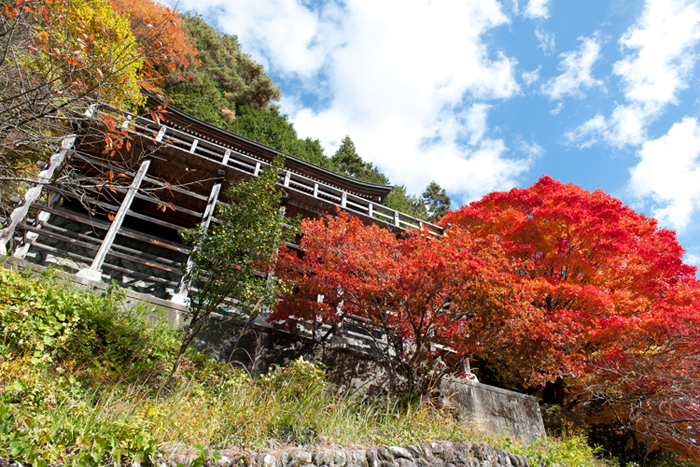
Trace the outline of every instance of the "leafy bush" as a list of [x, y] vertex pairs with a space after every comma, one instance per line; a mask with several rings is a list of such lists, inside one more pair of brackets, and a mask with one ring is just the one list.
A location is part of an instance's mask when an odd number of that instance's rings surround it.
[[132, 374], [135, 370], [153, 372], [154, 366], [172, 354], [176, 341], [172, 332], [167, 331], [165, 323], [149, 323], [146, 318], [148, 310], [142, 307], [124, 309], [118, 304], [124, 293], [110, 288], [106, 297], [99, 297], [89, 291], [72, 289], [65, 278], [50, 269], [37, 278], [28, 274], [0, 268], [0, 352], [8, 352], [15, 356], [27, 356], [33, 364], [70, 362], [74, 366], [92, 366], [109, 373], [126, 369]]

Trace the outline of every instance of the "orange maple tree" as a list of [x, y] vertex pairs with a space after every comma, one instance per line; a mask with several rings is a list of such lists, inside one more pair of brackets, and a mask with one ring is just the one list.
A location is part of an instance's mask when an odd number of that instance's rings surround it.
[[497, 245], [488, 239], [475, 239], [457, 226], [448, 235], [438, 239], [422, 231], [410, 231], [399, 236], [375, 225], [365, 225], [357, 218], [342, 213], [337, 216], [318, 220], [305, 220], [302, 224], [301, 257], [289, 250], [283, 252], [279, 259], [279, 273], [282, 278], [293, 283], [296, 293], [281, 300], [270, 319], [274, 321], [300, 319], [337, 325], [345, 315], [363, 320], [367, 331], [380, 331], [384, 337], [377, 343], [387, 362], [396, 362], [398, 372], [407, 379], [402, 389], [408, 393], [425, 390], [446, 372], [458, 373], [462, 371], [460, 363], [475, 350], [488, 333], [499, 334], [506, 320], [512, 318], [502, 312], [506, 308], [504, 300], [514, 290], [509, 277], [498, 273], [505, 265]]
[[123, 15], [127, 16], [133, 33], [144, 50], [144, 63], [141, 72], [146, 87], [154, 87], [148, 83], [158, 82], [158, 79], [180, 67], [188, 68], [191, 58], [196, 55], [197, 51], [193, 44], [193, 39], [189, 36], [177, 11], [173, 8], [169, 8], [153, 0], [112, 0], [113, 7]]
[[482, 347], [481, 359], [498, 366], [502, 379], [520, 387], [552, 381], [559, 383], [558, 403], [568, 402], [581, 410], [589, 424], [602, 423], [612, 424], [630, 446], [625, 447], [634, 459], [643, 461], [660, 443], [685, 456], [698, 457], [697, 431], [700, 426], [700, 288], [696, 276], [696, 268], [683, 263], [684, 252], [672, 231], [658, 228], [656, 221], [637, 213], [601, 191], [591, 192], [544, 177], [531, 187], [490, 194], [447, 215], [441, 222], [457, 224], [479, 238], [497, 236], [509, 265], [509, 274], [521, 279], [520, 285], [529, 291], [529, 307], [517, 306], [529, 315], [519, 323], [529, 323], [524, 327], [511, 327], [508, 340]]

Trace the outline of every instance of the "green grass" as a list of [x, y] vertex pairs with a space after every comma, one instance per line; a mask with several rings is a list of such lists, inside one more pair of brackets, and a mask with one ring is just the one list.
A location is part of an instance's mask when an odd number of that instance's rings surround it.
[[483, 442], [551, 464], [597, 465], [584, 439], [548, 440], [526, 447], [507, 439], [494, 439], [472, 431], [426, 404], [401, 407], [390, 401], [368, 403], [342, 396], [325, 378], [321, 370], [300, 359], [255, 381], [245, 373], [215, 362], [199, 353], [188, 353], [176, 388], [164, 394], [160, 391], [179, 343], [176, 333], [165, 323], [148, 322], [146, 309], [123, 310], [118, 307], [118, 290], [100, 298], [88, 292], [69, 290], [60, 283], [60, 276], [49, 272], [40, 278], [0, 269], [0, 457], [12, 458], [38, 466], [49, 464], [99, 465], [125, 459], [149, 464], [170, 446], [188, 445], [209, 452], [230, 447], [264, 449], [272, 439], [284, 444], [329, 444], [358, 446], [402, 445], [441, 440], [469, 440]]

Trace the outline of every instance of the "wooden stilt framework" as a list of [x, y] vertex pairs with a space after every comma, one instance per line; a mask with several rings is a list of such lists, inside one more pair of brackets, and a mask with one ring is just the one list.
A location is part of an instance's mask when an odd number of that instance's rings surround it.
[[[116, 280], [137, 290], [186, 303], [188, 286], [182, 279], [183, 264], [187, 264], [190, 250], [179, 241], [177, 231], [216, 222], [216, 204], [227, 202], [222, 195], [231, 184], [256, 176], [274, 161], [277, 151], [207, 124], [174, 109], [169, 109], [159, 120], [131, 114], [106, 106], [94, 111], [91, 128], [88, 133], [68, 136], [39, 177], [38, 184], [26, 194], [21, 204], [10, 217], [7, 227], [0, 231], [0, 251], [12, 242], [16, 245], [15, 255], [47, 264], [60, 264], [89, 279]], [[379, 204], [391, 188], [357, 181], [328, 171], [287, 155], [278, 185], [287, 192], [286, 211], [289, 216], [316, 217], [342, 209], [369, 223], [375, 223], [397, 232], [407, 228], [420, 228], [439, 236], [443, 229]], [[69, 166], [75, 176], [109, 177], [102, 186], [97, 185], [79, 190], [64, 184], [50, 183], [63, 165]], [[116, 151], [109, 151], [100, 132], [106, 129], [98, 123], [106, 120], [115, 121], [129, 138], [129, 143]], [[117, 175], [113, 173], [115, 157], [124, 162]], [[131, 186], [111, 182], [112, 177], [131, 182]], [[25, 218], [32, 208], [38, 213], [33, 221]], [[40, 200], [42, 192], [50, 193], [46, 201]]]

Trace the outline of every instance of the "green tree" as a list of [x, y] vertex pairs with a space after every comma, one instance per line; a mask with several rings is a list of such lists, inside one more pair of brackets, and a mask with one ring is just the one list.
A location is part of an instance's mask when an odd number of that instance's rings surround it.
[[219, 205], [217, 217], [222, 222], [207, 231], [203, 227], [182, 231], [183, 240], [194, 248], [183, 280], [197, 287], [191, 294], [189, 322], [167, 384], [171, 385], [187, 349], [198, 334], [211, 326], [210, 316], [216, 310], [223, 308], [236, 317], [252, 317], [264, 306], [272, 304], [279, 291], [277, 283], [267, 279], [276, 258], [278, 248], [283, 241], [292, 241], [296, 233], [296, 227], [288, 228], [280, 202], [285, 193], [277, 187], [279, 172], [283, 166], [283, 159], [278, 159], [274, 165], [263, 171], [260, 176], [232, 186], [227, 192], [228, 206]]
[[182, 108], [192, 98], [209, 105], [213, 111], [219, 113], [219, 118], [233, 120], [236, 106], [244, 104], [256, 110], [264, 110], [280, 98], [280, 91], [266, 73], [263, 66], [253, 61], [250, 56], [242, 52], [236, 36], [222, 33], [207, 24], [201, 16], [184, 14], [182, 18], [188, 33], [192, 36], [197, 52], [195, 62], [187, 69], [188, 79], [171, 77], [164, 90], [174, 98], [177, 106]]
[[408, 193], [404, 185], [393, 186], [392, 190], [387, 196], [384, 201], [383, 204], [388, 207], [422, 220], [427, 220], [429, 216], [425, 205], [421, 199], [415, 195]]
[[421, 199], [426, 206], [429, 216], [428, 220], [435, 222], [447, 214], [451, 204], [451, 200], [442, 187], [434, 181], [431, 181], [422, 195]]
[[336, 171], [359, 180], [371, 183], [387, 185], [388, 181], [387, 177], [380, 173], [376, 167], [371, 163], [366, 162], [357, 154], [354, 143], [348, 135], [342, 141], [337, 151], [330, 159]]

